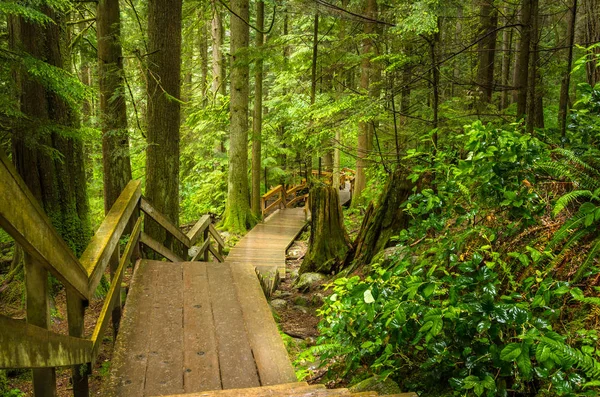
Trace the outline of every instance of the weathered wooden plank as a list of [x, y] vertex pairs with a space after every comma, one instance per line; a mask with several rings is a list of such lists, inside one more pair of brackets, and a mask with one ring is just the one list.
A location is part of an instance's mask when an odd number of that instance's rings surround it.
[[154, 302], [152, 312], [147, 324], [152, 327], [151, 337], [149, 341], [149, 352], [145, 388], [145, 395], [156, 395], [183, 392], [183, 310], [182, 267], [181, 263], [173, 264], [162, 262], [152, 262], [151, 266], [155, 267], [160, 275], [156, 293], [158, 298]]
[[286, 349], [280, 336], [271, 311], [265, 297], [254, 269], [252, 267], [234, 263], [230, 265], [248, 336], [258, 371], [261, 385], [272, 385], [292, 382], [296, 380], [295, 372], [288, 357]]
[[92, 240], [82, 255], [80, 260], [87, 272], [89, 279], [89, 290], [90, 295], [94, 293], [97, 287], [123, 232], [136, 208], [141, 196], [141, 185], [140, 181], [130, 181], [112, 207], [92, 239]]
[[295, 382], [293, 383], [261, 387], [238, 389], [208, 391], [206, 392], [167, 396], [170, 397], [236, 397], [242, 396], [249, 397], [282, 396], [288, 396], [288, 394], [281, 394], [285, 393], [307, 392], [313, 390], [322, 390], [326, 387], [323, 385], [309, 385], [305, 382]]
[[141, 232], [142, 217], [139, 217], [136, 223], [120, 260], [119, 265], [115, 273], [109, 290], [107, 294], [101, 311], [96, 323], [91, 339], [93, 343], [92, 362], [94, 362], [97, 357], [98, 352], [101, 345], [103, 336], [110, 319], [109, 314], [120, 296], [120, 288], [124, 271], [127, 266], [130, 262], [134, 249], [138, 242]]
[[132, 279], [130, 291], [128, 295], [118, 337], [116, 342], [112, 361], [111, 374], [104, 391], [103, 395], [107, 397], [144, 397], [144, 388], [148, 358], [148, 341], [153, 328], [147, 323], [152, 313], [155, 299], [160, 299], [156, 294], [159, 277], [158, 271], [151, 265], [152, 261], [143, 260], [137, 265]]
[[190, 242], [190, 246], [193, 246], [200, 238], [203, 234], [204, 230], [211, 224], [211, 220], [209, 215], [203, 215], [196, 223], [188, 233], [187, 236]]
[[281, 193], [283, 189], [283, 187], [282, 185], [278, 185], [267, 192], [260, 197], [266, 200], [268, 200], [272, 196], [276, 194]]
[[282, 200], [283, 199], [279, 198], [262, 210], [263, 214], [266, 213], [267, 213], [274, 208], [279, 206], [282, 202]]
[[225, 243], [217, 229], [216, 229], [212, 223], [209, 226], [210, 233], [214, 239], [217, 244], [222, 247], [226, 246], [225, 245]]
[[297, 204], [299, 202], [303, 200], [307, 200], [308, 198], [308, 194], [303, 195], [299, 196], [298, 196], [291, 200], [285, 205], [289, 208], [290, 208]]
[[[67, 300], [67, 312], [69, 335], [73, 337], [80, 338], [84, 337], [85, 326], [84, 322], [85, 316], [86, 301], [82, 300], [74, 290], [68, 287], [66, 292]], [[89, 397], [88, 364], [80, 364], [72, 367], [71, 371], [72, 377], [73, 393], [74, 397]]]
[[233, 282], [230, 266], [209, 262], [205, 264], [208, 272], [209, 288], [213, 312], [222, 384], [223, 389], [255, 387], [260, 385], [254, 360], [245, 327], [242, 313]]
[[183, 264], [183, 340], [184, 346], [183, 379], [185, 392], [192, 392], [221, 389], [221, 381], [213, 316], [209, 292], [208, 278], [206, 266], [202, 264], [188, 262]]
[[153, 219], [159, 224], [168, 232], [188, 248], [190, 247], [190, 240], [181, 230], [162, 214], [153, 207], [151, 203], [147, 201], [144, 197], [141, 198], [140, 209]]
[[46, 329], [4, 316], [0, 314], [0, 368], [43, 368], [69, 366], [79, 364], [83, 364], [91, 361], [92, 341], [55, 333]]
[[148, 235], [142, 231], [140, 241], [142, 243], [167, 259], [173, 262], [182, 262], [183, 260], [170, 250], [158, 242]]
[[23, 181], [10, 161], [0, 148], [0, 191], [2, 191], [2, 198], [0, 202], [0, 227], [13, 237], [18, 244], [37, 262], [43, 266], [62, 282], [71, 287], [83, 298], [88, 299], [90, 295], [88, 289], [88, 277], [84, 268], [56, 231], [41, 207]]

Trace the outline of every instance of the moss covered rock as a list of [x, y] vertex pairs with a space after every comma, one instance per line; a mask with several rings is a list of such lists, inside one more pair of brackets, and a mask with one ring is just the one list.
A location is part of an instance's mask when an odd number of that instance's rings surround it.
[[381, 395], [386, 395], [397, 394], [402, 393], [397, 383], [390, 379], [383, 379], [377, 376], [373, 376], [364, 380], [349, 388], [352, 393], [366, 392], [371, 391], [379, 393]]

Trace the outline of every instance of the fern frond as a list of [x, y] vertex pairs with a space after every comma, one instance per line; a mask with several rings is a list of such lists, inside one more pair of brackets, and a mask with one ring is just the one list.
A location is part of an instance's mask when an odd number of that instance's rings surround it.
[[590, 250], [585, 260], [579, 267], [572, 280], [573, 283], [580, 281], [584, 274], [592, 263], [600, 250], [600, 238], [597, 238], [593, 246]]
[[[554, 235], [545, 248], [551, 250], [559, 243], [565, 240], [573, 231], [577, 229], [584, 224], [586, 215], [579, 212], [572, 217], [564, 223], [561, 227]], [[578, 237], [580, 238], [584, 236], [583, 235]], [[587, 230], [585, 234], [589, 233]]]
[[[559, 254], [556, 255], [550, 262], [545, 271], [548, 272], [555, 268], [558, 264], [562, 262], [566, 256], [566, 255], [570, 253], [573, 246], [580, 241], [583, 236], [589, 234], [589, 231], [585, 229], [581, 229], [573, 234], [566, 244], [562, 248]], [[546, 249], [550, 248], [547, 244]]]
[[592, 166], [587, 162], [582, 160], [580, 156], [571, 150], [566, 149], [562, 148], [558, 148], [553, 151], [562, 156], [572, 163], [593, 174], [600, 177], [600, 172]]
[[561, 359], [563, 366], [575, 366], [582, 370], [585, 374], [593, 380], [597, 380], [600, 376], [600, 363], [590, 356], [586, 355], [578, 349], [574, 348], [556, 340], [546, 337], [542, 337], [540, 342], [547, 346]]
[[589, 197], [587, 198], [594, 196], [590, 190], [574, 190], [576, 191], [569, 192], [560, 197], [557, 201], [553, 209], [552, 214], [554, 216], [558, 215], [561, 212], [568, 206], [578, 199], [582, 197]]

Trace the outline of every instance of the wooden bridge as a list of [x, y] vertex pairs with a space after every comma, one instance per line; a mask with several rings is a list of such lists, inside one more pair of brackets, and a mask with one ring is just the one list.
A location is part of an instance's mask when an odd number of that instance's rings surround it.
[[[346, 389], [327, 390], [322, 386], [298, 382], [258, 279], [257, 272], [282, 272], [285, 268], [285, 251], [306, 223], [304, 209], [283, 208], [250, 231], [224, 260], [222, 239], [208, 216], [203, 216], [186, 235], [156, 210], [141, 194], [139, 181], [130, 182], [107, 215], [81, 258], [76, 258], [51, 225], [49, 220], [7, 158], [0, 152], [0, 188], [4, 195], [0, 203], [0, 225], [25, 250], [27, 322], [0, 315], [0, 368], [32, 368], [35, 396], [54, 396], [56, 392], [55, 367], [72, 367], [73, 393], [76, 397], [89, 397], [87, 376], [97, 357], [102, 338], [111, 320], [118, 333], [110, 377], [101, 395], [122, 397], [173, 395], [190, 396], [307, 396], [350, 395]], [[48, 271], [66, 287], [69, 336], [49, 331]], [[106, 271], [110, 270], [110, 288], [91, 335], [84, 335], [84, 314], [87, 305]], [[193, 255], [177, 253], [142, 231], [142, 220], [150, 217]], [[125, 268], [133, 262], [134, 270], [124, 312], [121, 313], [121, 285]], [[149, 248], [170, 262], [143, 259], [141, 253]], [[135, 221], [122, 254], [118, 244], [131, 220]], [[359, 395], [377, 396], [371, 392]]]

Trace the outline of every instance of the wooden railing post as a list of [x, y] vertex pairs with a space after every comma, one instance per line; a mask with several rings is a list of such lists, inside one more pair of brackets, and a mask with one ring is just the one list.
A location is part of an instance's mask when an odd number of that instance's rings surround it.
[[[209, 233], [209, 227], [207, 227], [203, 233], [203, 241], [205, 242], [210, 238]], [[204, 262], [208, 262], [209, 260], [209, 251], [207, 248], [204, 253]]]
[[[116, 285], [117, 293], [116, 302], [112, 310], [113, 339], [113, 342], [116, 341], [120, 324], [121, 314], [122, 309], [121, 296], [121, 285]], [[115, 274], [118, 268], [120, 259], [120, 250], [118, 242], [117, 245], [110, 260], [110, 271], [111, 283], [115, 282], [118, 278]]]
[[[26, 252], [24, 264], [25, 270], [27, 323], [43, 328], [48, 329], [50, 324], [49, 302], [48, 289], [48, 272]], [[56, 396], [56, 379], [55, 368], [32, 368], [34, 392], [35, 397], [52, 397]]]
[[[81, 299], [77, 293], [70, 288], [67, 288], [67, 311], [69, 335], [80, 338], [84, 337], [84, 318], [87, 302]], [[89, 397], [89, 386], [88, 381], [89, 365], [85, 364], [83, 365], [77, 365], [72, 368], [73, 395], [76, 397]]]

